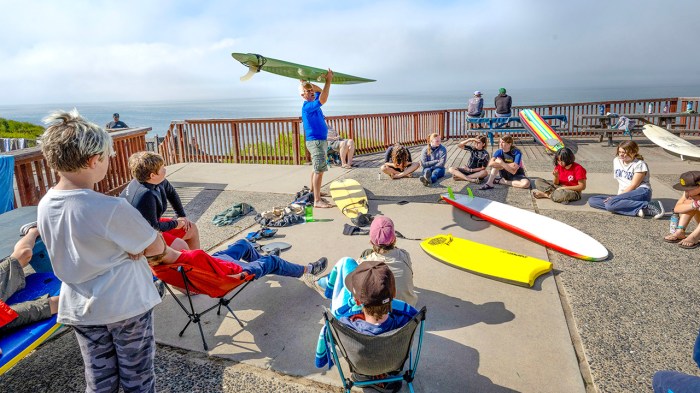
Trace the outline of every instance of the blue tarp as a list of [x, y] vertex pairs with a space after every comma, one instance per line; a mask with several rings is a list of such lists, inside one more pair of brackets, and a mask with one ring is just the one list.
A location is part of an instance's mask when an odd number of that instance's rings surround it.
[[14, 156], [4, 155], [0, 155], [0, 214], [4, 213], [13, 209], [14, 205], [14, 191], [13, 187], [14, 171]]

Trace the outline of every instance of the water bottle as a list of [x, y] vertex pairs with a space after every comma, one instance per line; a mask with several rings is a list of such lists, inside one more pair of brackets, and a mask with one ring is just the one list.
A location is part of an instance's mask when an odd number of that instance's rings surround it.
[[679, 220], [679, 215], [678, 213], [674, 213], [670, 218], [669, 230], [671, 234], [674, 234], [676, 231], [678, 226]]
[[648, 114], [651, 114], [653, 111], [653, 105], [654, 104], [650, 103], [648, 105]]
[[693, 102], [688, 102], [686, 108], [687, 111], [689, 111], [693, 110]]
[[605, 106], [606, 105], [600, 104], [598, 108], [599, 112], [599, 115], [602, 116], [605, 114]]
[[314, 221], [313, 216], [313, 205], [311, 204], [306, 204], [305, 207], [305, 221], [308, 222], [312, 222]]

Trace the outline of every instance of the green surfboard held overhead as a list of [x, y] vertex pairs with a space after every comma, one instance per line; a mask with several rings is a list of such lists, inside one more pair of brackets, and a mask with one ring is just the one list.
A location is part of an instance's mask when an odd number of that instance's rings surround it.
[[[238, 61], [249, 69], [248, 73], [240, 78], [242, 82], [248, 80], [256, 73], [263, 71], [299, 80], [303, 80], [324, 83], [327, 70], [293, 63], [249, 53], [232, 53], [232, 57]], [[370, 82], [374, 82], [375, 80], [359, 77], [341, 73], [333, 71], [334, 75], [331, 84], [354, 84]]]

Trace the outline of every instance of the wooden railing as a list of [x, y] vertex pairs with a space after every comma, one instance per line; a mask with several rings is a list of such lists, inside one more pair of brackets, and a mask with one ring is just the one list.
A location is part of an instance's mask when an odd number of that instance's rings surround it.
[[[24, 206], [37, 205], [42, 196], [46, 194], [49, 188], [55, 185], [59, 179], [58, 173], [50, 168], [39, 147], [14, 151], [6, 154], [14, 156], [14, 172], [16, 187], [15, 206]], [[117, 195], [131, 179], [128, 163], [128, 157], [135, 152], [146, 150], [145, 137], [151, 127], [131, 129], [112, 133], [116, 155], [110, 159], [109, 168], [105, 179], [98, 183], [95, 189], [109, 195]]]
[[[310, 161], [303, 142], [303, 126], [300, 117], [253, 119], [214, 119], [173, 121], [158, 149], [168, 164], [191, 162], [298, 164]], [[391, 144], [398, 142], [408, 145], [423, 144], [430, 133], [439, 132], [444, 138], [461, 137], [477, 131], [466, 128], [467, 110], [460, 109], [378, 114], [335, 116], [325, 117], [328, 125], [338, 130], [341, 136], [355, 140], [356, 154], [370, 153], [384, 150]], [[543, 115], [566, 115], [570, 122], [559, 132], [564, 136], [587, 136], [581, 131], [590, 128], [589, 124], [579, 123], [577, 117], [581, 114], [598, 114], [602, 104], [604, 112], [625, 113], [646, 113], [651, 103], [653, 113], [661, 112], [666, 108], [668, 112], [681, 112], [686, 110], [689, 102], [694, 110], [698, 110], [700, 97], [680, 97], [676, 98], [665, 98], [528, 106]], [[680, 126], [689, 129], [698, 129], [698, 118], [680, 118]], [[495, 108], [486, 108], [486, 117], [494, 116]], [[525, 107], [514, 107], [514, 116]]]

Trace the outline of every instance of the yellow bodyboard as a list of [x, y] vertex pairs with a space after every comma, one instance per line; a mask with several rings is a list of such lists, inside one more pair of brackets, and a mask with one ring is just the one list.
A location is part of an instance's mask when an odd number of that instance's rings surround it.
[[365, 192], [363, 188], [356, 180], [350, 179], [333, 181], [330, 186], [330, 193], [334, 202], [345, 216], [352, 219], [357, 217], [360, 213], [365, 214], [368, 212], [368, 200]]
[[424, 240], [420, 244], [424, 251], [433, 257], [445, 263], [476, 274], [518, 285], [532, 287], [538, 276], [551, 271], [553, 263], [533, 257], [455, 237], [449, 234], [442, 234]]

